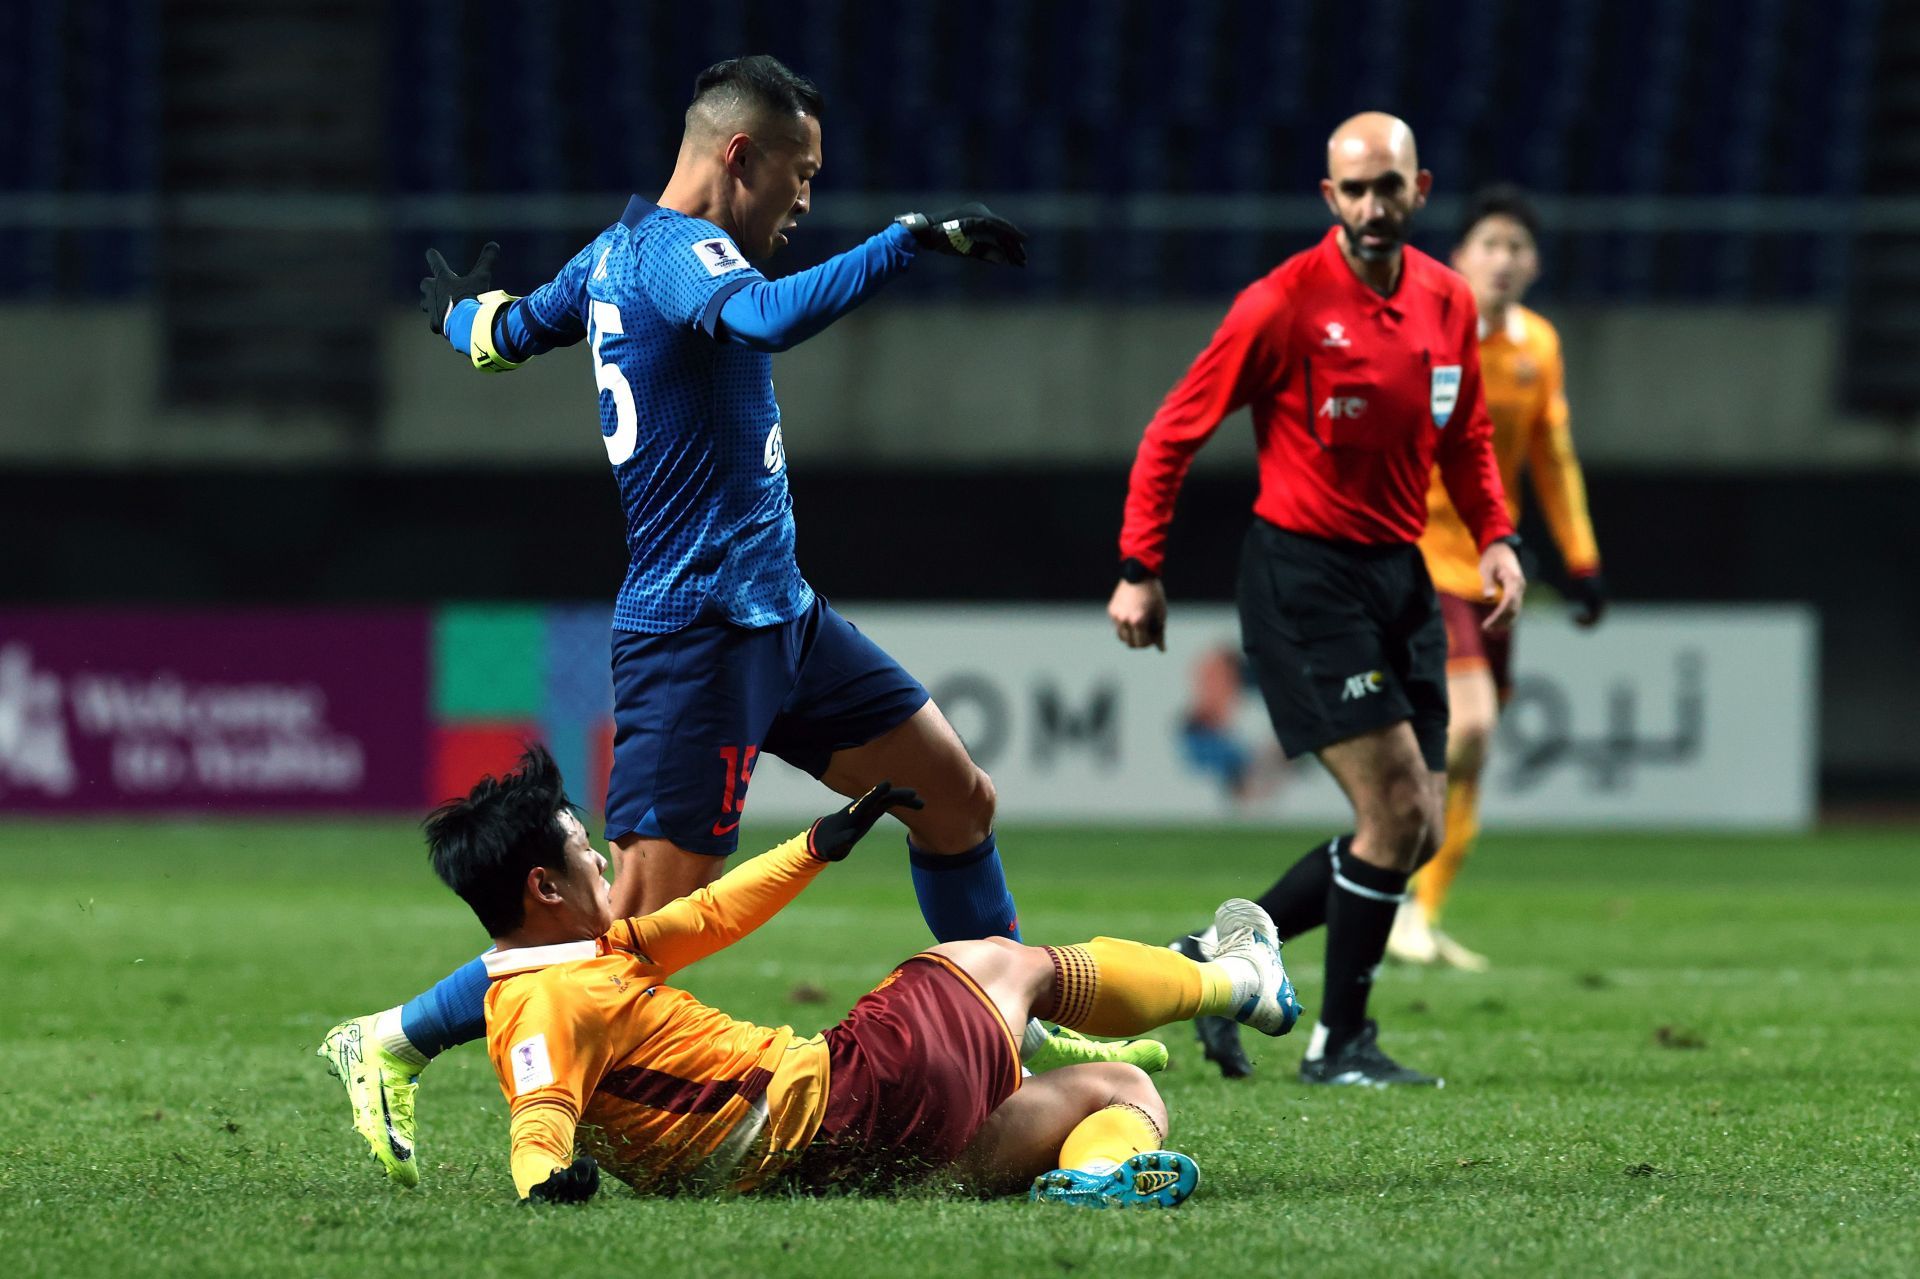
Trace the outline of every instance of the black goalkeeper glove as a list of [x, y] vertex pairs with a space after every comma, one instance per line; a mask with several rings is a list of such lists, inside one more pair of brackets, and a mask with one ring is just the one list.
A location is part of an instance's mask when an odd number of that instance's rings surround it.
[[1586, 575], [1572, 577], [1568, 585], [1567, 596], [1575, 605], [1573, 619], [1577, 625], [1584, 628], [1596, 626], [1606, 611], [1607, 593], [1604, 579], [1599, 572]]
[[1025, 232], [977, 201], [941, 214], [908, 213], [898, 218], [922, 247], [938, 252], [1019, 267], [1026, 264]]
[[529, 1203], [582, 1203], [593, 1197], [599, 1186], [599, 1173], [596, 1162], [589, 1156], [582, 1155], [576, 1158], [569, 1167], [555, 1171], [544, 1181], [532, 1187], [527, 1197]]
[[456, 275], [439, 252], [433, 249], [426, 250], [425, 258], [431, 274], [420, 282], [421, 308], [428, 316], [432, 332], [438, 335], [444, 334], [444, 324], [453, 306], [462, 299], [476, 298], [492, 289], [491, 271], [499, 253], [498, 243], [489, 241], [481, 249], [473, 266], [466, 275]]
[[836, 862], [845, 858], [857, 842], [868, 833], [884, 813], [894, 808], [923, 809], [924, 803], [912, 788], [896, 788], [888, 781], [883, 781], [841, 810], [816, 820], [808, 831], [808, 849], [815, 857], [823, 861]]

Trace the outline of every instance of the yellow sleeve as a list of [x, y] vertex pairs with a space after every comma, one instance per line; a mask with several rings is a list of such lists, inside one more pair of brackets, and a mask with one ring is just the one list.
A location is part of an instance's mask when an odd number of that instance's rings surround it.
[[651, 914], [617, 924], [608, 937], [613, 947], [639, 953], [665, 973], [672, 973], [722, 949], [754, 931], [795, 898], [825, 864], [809, 851], [806, 831], [773, 849], [741, 864], [711, 884]]
[[1547, 403], [1540, 420], [1535, 423], [1529, 438], [1529, 466], [1532, 483], [1546, 520], [1570, 574], [1579, 576], [1595, 572], [1599, 566], [1599, 554], [1589, 512], [1583, 475], [1571, 441], [1570, 412], [1564, 389], [1564, 368], [1557, 336], [1543, 365]]
[[548, 984], [529, 996], [502, 1000], [489, 1011], [490, 1053], [509, 1103], [511, 1171], [519, 1197], [573, 1161], [575, 1130], [585, 1102], [605, 1072], [610, 1055], [607, 1025], [598, 1024], [584, 998], [557, 984]]
[[574, 1136], [579, 1114], [557, 1101], [539, 1100], [515, 1106], [511, 1116], [510, 1139], [510, 1166], [518, 1197], [526, 1199], [534, 1187], [544, 1182], [557, 1171], [566, 1169], [573, 1161]]

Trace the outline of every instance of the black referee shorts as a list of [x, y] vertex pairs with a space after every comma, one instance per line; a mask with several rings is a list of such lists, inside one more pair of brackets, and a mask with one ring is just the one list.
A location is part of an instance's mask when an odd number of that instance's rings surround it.
[[1444, 772], [1448, 715], [1446, 684], [1447, 636], [1437, 598], [1418, 546], [1407, 544], [1377, 546], [1334, 541], [1293, 533], [1256, 518], [1243, 543], [1237, 593], [1244, 649], [1259, 681], [1273, 725], [1288, 757], [1296, 757], [1403, 720], [1410, 722], [1428, 768]]

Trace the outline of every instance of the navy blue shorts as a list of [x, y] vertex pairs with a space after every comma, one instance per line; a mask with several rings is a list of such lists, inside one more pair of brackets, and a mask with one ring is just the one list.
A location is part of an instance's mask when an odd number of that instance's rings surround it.
[[751, 630], [704, 616], [679, 631], [656, 635], [615, 631], [612, 645], [615, 704], [615, 740], [607, 803], [606, 838], [665, 838], [687, 851], [725, 856], [735, 851], [749, 783], [760, 753], [767, 752], [819, 778], [836, 751], [866, 744], [909, 719], [930, 699], [926, 689], [887, 654], [818, 597], [808, 611], [790, 622]]

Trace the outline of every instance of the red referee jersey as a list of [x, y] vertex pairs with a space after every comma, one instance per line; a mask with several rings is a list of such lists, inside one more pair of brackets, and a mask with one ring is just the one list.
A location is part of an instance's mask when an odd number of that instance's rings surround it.
[[1480, 378], [1476, 307], [1463, 278], [1420, 251], [1404, 247], [1401, 280], [1390, 298], [1377, 294], [1358, 278], [1341, 255], [1336, 225], [1316, 247], [1293, 257], [1240, 294], [1216, 333], [1147, 425], [1131, 473], [1119, 550], [1159, 573], [1178, 491], [1195, 453], [1228, 414], [1251, 405], [1258, 448], [1260, 485], [1254, 513], [1284, 530], [1367, 544], [1414, 543], [1426, 527], [1431, 472], [1437, 462], [1451, 499], [1482, 548], [1512, 532]]

